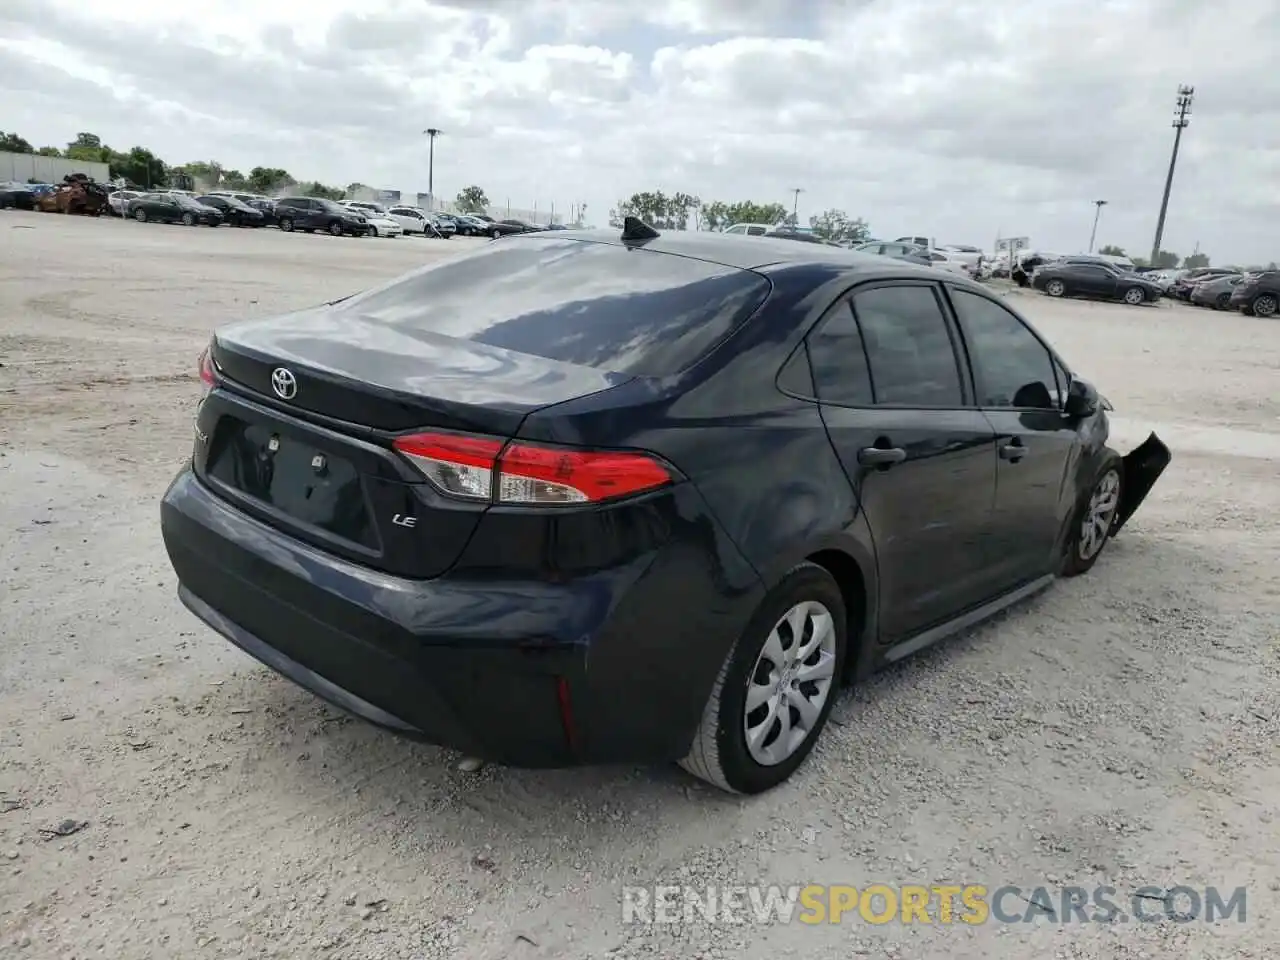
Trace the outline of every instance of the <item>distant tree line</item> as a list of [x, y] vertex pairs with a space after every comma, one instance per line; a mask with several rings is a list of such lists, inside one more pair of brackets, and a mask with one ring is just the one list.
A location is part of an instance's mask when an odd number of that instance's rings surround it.
[[[658, 229], [675, 230], [720, 230], [737, 223], [754, 223], [781, 226], [796, 226], [795, 215], [780, 202], [738, 201], [704, 201], [697, 196], [679, 192], [668, 195], [662, 191], [643, 191], [619, 202], [609, 213], [609, 225], [620, 229], [626, 216], [635, 216]], [[814, 233], [826, 239], [859, 242], [869, 238], [868, 225], [860, 218], [851, 218], [842, 210], [830, 209], [817, 216], [809, 217], [809, 225]]]

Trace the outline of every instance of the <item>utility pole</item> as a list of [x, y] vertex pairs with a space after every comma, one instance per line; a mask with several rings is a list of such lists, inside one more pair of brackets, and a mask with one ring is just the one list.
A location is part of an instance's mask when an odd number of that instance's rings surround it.
[[1188, 125], [1192, 102], [1194, 98], [1194, 87], [1186, 85], [1179, 85], [1176, 102], [1175, 117], [1172, 125], [1175, 129], [1175, 137], [1154, 239], [1151, 257], [1151, 265], [1156, 267], [1160, 252], [1168, 205], [1178, 154], [1182, 132]]
[[443, 131], [437, 128], [428, 128], [422, 132], [429, 137], [429, 172], [428, 195], [431, 199], [431, 204], [434, 210], [435, 199], [434, 194], [433, 178], [434, 158], [434, 144], [436, 137]]
[[1095, 200], [1094, 203], [1096, 207], [1095, 215], [1089, 243], [1088, 253], [1092, 254], [1094, 247], [1096, 237], [1096, 233], [1102, 207], [1107, 204], [1107, 200]]
[[792, 188], [791, 192], [793, 193], [793, 211], [792, 216], [793, 226], [798, 227], [798, 217], [797, 213], [798, 209], [798, 197], [800, 193], [805, 192], [803, 188]]

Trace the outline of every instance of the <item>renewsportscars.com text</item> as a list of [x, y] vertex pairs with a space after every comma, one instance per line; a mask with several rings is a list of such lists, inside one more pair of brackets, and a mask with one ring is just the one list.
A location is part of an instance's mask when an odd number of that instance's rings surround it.
[[835, 924], [844, 922], [921, 924], [1050, 923], [1206, 922], [1233, 921], [1245, 923], [1247, 894], [1243, 886], [1232, 889], [1148, 886], [1121, 893], [1111, 886], [1079, 887], [952, 885], [873, 885], [860, 888], [848, 885], [766, 886], [628, 886], [623, 888], [623, 921], [638, 924], [679, 924], [699, 921], [729, 924]]

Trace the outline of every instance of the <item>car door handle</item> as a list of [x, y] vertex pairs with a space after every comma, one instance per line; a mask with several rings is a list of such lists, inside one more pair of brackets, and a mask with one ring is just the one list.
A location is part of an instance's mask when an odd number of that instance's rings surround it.
[[1001, 459], [1016, 463], [1022, 459], [1028, 452], [1027, 448], [1020, 439], [1016, 438], [1000, 446], [999, 451], [999, 455]]
[[862, 448], [858, 453], [858, 462], [864, 466], [888, 467], [903, 462], [907, 457], [906, 449], [893, 447], [889, 448], [875, 447]]

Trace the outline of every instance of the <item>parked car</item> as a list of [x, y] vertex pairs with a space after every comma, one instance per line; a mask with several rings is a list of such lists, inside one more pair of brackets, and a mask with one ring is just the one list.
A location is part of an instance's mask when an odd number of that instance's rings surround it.
[[362, 237], [368, 234], [367, 220], [363, 215], [332, 200], [313, 197], [286, 197], [275, 201], [275, 214], [278, 226], [284, 232], [302, 231], [310, 234], [322, 230], [336, 236], [348, 235]]
[[429, 213], [428, 218], [435, 231], [435, 235], [441, 239], [451, 239], [457, 232], [456, 226], [453, 220], [446, 215], [437, 213], [433, 214]]
[[180, 192], [143, 193], [128, 202], [127, 215], [138, 222], [157, 221], [167, 223], [182, 223], [189, 226], [201, 224], [213, 227], [219, 226], [225, 221], [222, 212]]
[[403, 235], [404, 231], [399, 222], [386, 214], [378, 214], [369, 212], [366, 216], [368, 228], [368, 235], [376, 237], [384, 237], [397, 238]]
[[854, 252], [884, 256], [924, 266], [933, 266], [933, 262], [929, 257], [926, 249], [911, 243], [879, 241], [870, 241], [853, 247]]
[[385, 216], [389, 213], [388, 208], [376, 203], [361, 201], [346, 200], [338, 202], [354, 210], [367, 218], [372, 215]]
[[976, 282], [884, 258], [763, 237], [748, 244], [714, 234], [656, 231], [629, 217], [623, 232], [528, 234], [481, 246], [339, 302], [218, 328], [198, 364], [205, 391], [197, 412], [193, 452], [162, 498], [160, 523], [184, 605], [218, 633], [294, 682], [373, 724], [502, 763], [534, 767], [674, 761], [721, 789], [754, 794], [786, 781], [817, 741], [841, 686], [967, 627], [1067, 576], [1088, 572], [1169, 464], [1169, 451], [1155, 434], [1125, 457], [1108, 445], [1108, 403], [1015, 311]]
[[1075, 296], [1088, 298], [1121, 300], [1131, 306], [1159, 300], [1163, 293], [1159, 284], [1138, 275], [1126, 272], [1104, 263], [1074, 263], [1062, 260], [1048, 262], [1036, 269], [1030, 280], [1031, 286], [1044, 292], [1051, 297]]
[[426, 213], [419, 208], [407, 206], [396, 206], [389, 209], [388, 216], [399, 224], [405, 234], [413, 234], [426, 235], [430, 227], [430, 222]]
[[1194, 286], [1202, 281], [1232, 274], [1237, 272], [1231, 268], [1196, 268], [1187, 271], [1174, 283], [1170, 291], [1173, 297], [1189, 302]]
[[476, 215], [468, 214], [456, 214], [453, 218], [457, 227], [458, 234], [465, 236], [484, 236], [488, 235], [489, 222]]
[[487, 228], [487, 234], [496, 240], [504, 236], [526, 233], [538, 232], [541, 228], [536, 225], [517, 219], [506, 219], [488, 223]]
[[737, 223], [725, 228], [721, 231], [726, 234], [756, 236], [764, 236], [772, 232], [776, 229], [776, 225], [771, 225], [756, 223]]
[[0, 209], [11, 208], [30, 210], [35, 210], [37, 195], [28, 185], [14, 181], [0, 183]]
[[924, 253], [934, 268], [959, 275], [977, 279], [977, 261], [967, 259], [958, 254], [946, 252], [940, 249], [933, 249]]
[[222, 195], [205, 195], [197, 198], [198, 202], [218, 210], [222, 213], [225, 221], [232, 226], [239, 227], [261, 227], [266, 225], [266, 217], [262, 212], [235, 198]]
[[1245, 315], [1269, 318], [1280, 315], [1280, 271], [1272, 270], [1246, 274], [1234, 288], [1228, 306], [1241, 310]]
[[119, 189], [111, 192], [108, 197], [108, 207], [113, 216], [126, 217], [128, 213], [128, 206], [130, 201], [142, 195], [142, 191], [126, 189]]
[[1198, 282], [1192, 290], [1190, 302], [1199, 306], [1210, 307], [1221, 310], [1230, 308], [1230, 301], [1233, 289], [1243, 278], [1242, 274], [1236, 273], [1205, 280]]
[[763, 235], [768, 238], [783, 239], [835, 247], [840, 246], [811, 232], [799, 231], [792, 229], [776, 229]]

